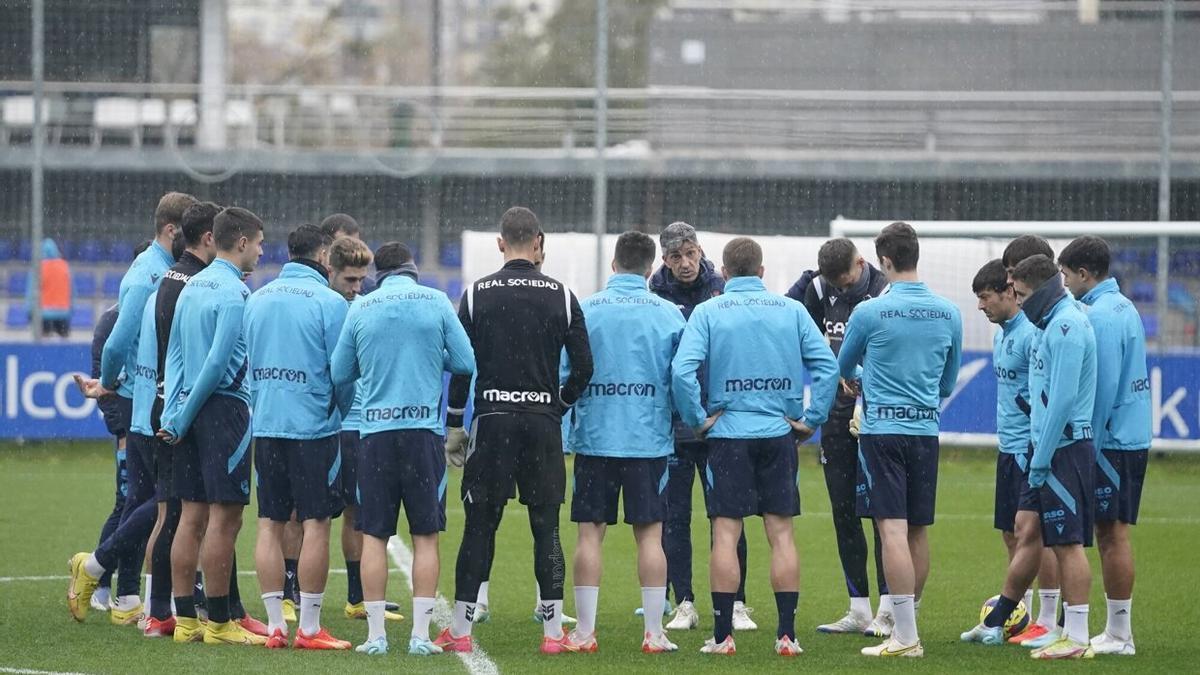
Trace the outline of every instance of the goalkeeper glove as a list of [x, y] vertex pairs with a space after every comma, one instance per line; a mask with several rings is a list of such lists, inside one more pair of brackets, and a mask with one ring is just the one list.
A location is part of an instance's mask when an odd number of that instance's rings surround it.
[[863, 407], [856, 405], [851, 419], [848, 426], [849, 432], [852, 437], [857, 438], [859, 437], [862, 419], [862, 408]]
[[461, 427], [451, 427], [447, 429], [447, 435], [445, 445], [445, 456], [448, 464], [455, 467], [463, 467], [466, 460], [466, 453], [468, 436], [465, 430]]

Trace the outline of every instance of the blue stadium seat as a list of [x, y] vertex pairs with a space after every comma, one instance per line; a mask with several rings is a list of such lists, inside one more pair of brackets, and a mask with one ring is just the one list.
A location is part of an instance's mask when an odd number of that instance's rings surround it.
[[117, 272], [109, 271], [104, 274], [102, 289], [103, 295], [106, 298], [116, 299], [119, 295], [121, 281], [123, 277], [123, 272]]
[[15, 270], [10, 273], [6, 286], [7, 296], [14, 298], [24, 298], [28, 288], [28, 277], [26, 272], [22, 270]]
[[6, 314], [6, 326], [10, 329], [18, 329], [27, 327], [29, 322], [29, 318], [26, 310], [23, 305], [17, 304], [9, 304]]
[[13, 259], [17, 248], [14, 242], [6, 239], [0, 239], [0, 263], [7, 262]]
[[1129, 293], [1130, 299], [1137, 303], [1154, 303], [1157, 295], [1155, 283], [1150, 281], [1136, 281], [1130, 286]]
[[71, 321], [70, 324], [72, 328], [79, 329], [91, 329], [94, 325], [94, 310], [90, 303], [83, 306], [77, 306], [72, 309]]
[[102, 261], [104, 256], [104, 249], [101, 243], [94, 239], [89, 239], [82, 242], [75, 253], [75, 259], [81, 262], [92, 264], [98, 263]]
[[1157, 315], [1148, 313], [1142, 313], [1141, 316], [1145, 334], [1148, 339], [1152, 339], [1157, 338], [1159, 330], [1159, 323]]
[[439, 263], [444, 267], [457, 268], [461, 268], [462, 264], [462, 250], [460, 242], [442, 242], [439, 254]]
[[1180, 250], [1172, 251], [1170, 258], [1170, 271], [1172, 275], [1196, 277], [1200, 277], [1200, 250], [1192, 249], [1184, 249]]
[[16, 259], [22, 261], [30, 261], [32, 257], [32, 249], [31, 242], [27, 239], [22, 239], [18, 241], [17, 250], [17, 255]]
[[115, 240], [111, 240], [102, 245], [103, 249], [102, 258], [109, 262], [127, 265], [133, 258], [134, 245], [125, 241]]
[[262, 262], [267, 264], [278, 265], [282, 265], [288, 261], [288, 253], [286, 243], [278, 242], [267, 242], [263, 244], [263, 251]]
[[461, 279], [455, 276], [446, 283], [446, 292], [451, 301], [457, 303], [462, 296], [463, 292], [463, 283]]
[[77, 297], [91, 298], [95, 296], [97, 291], [96, 277], [92, 272], [88, 271], [82, 272], [77, 270], [72, 272], [72, 279], [74, 294]]

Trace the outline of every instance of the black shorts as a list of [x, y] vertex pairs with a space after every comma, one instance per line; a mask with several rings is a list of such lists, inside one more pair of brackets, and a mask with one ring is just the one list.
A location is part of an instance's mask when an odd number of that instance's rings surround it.
[[148, 436], [135, 432], [131, 432], [127, 434], [126, 451], [126, 478], [127, 482], [126, 499], [132, 499], [139, 504], [155, 497], [156, 464], [155, 459], [155, 448], [159, 442], [156, 437]]
[[294, 509], [298, 521], [328, 519], [339, 513], [343, 506], [341, 499], [341, 459], [337, 434], [325, 438], [305, 440], [259, 437], [254, 440], [254, 461], [257, 477], [258, 516], [277, 522], [288, 522]]
[[250, 446], [251, 434], [248, 404], [237, 398], [215, 393], [204, 403], [188, 431], [180, 442], [172, 448], [174, 492], [179, 499], [186, 501], [245, 505], [249, 503], [251, 464]]
[[618, 519], [618, 504], [623, 501], [625, 518], [623, 522], [633, 525], [650, 524], [665, 521], [667, 511], [668, 457], [650, 458], [622, 458], [581, 455], [577, 454], [574, 461], [574, 483], [571, 513], [571, 522], [616, 524]]
[[361, 445], [360, 431], [356, 430], [343, 430], [338, 434], [341, 452], [341, 498], [345, 506], [356, 506], [361, 502], [358, 493], [357, 474], [358, 458]]
[[1078, 544], [1091, 547], [1093, 538], [1094, 504], [1092, 500], [1095, 492], [1094, 483], [1095, 460], [1094, 447], [1090, 440], [1080, 440], [1056, 450], [1051, 463], [1051, 472], [1045, 484], [1038, 488], [1032, 488], [1025, 482], [1021, 497], [1020, 509], [1039, 513], [1044, 547]]
[[563, 503], [565, 498], [565, 465], [561, 437], [561, 420], [554, 416], [529, 413], [488, 413], [474, 418], [468, 447], [461, 492], [463, 501], [478, 504], [502, 505], [515, 494], [514, 487], [519, 488], [520, 504], [539, 506]]
[[115, 420], [113, 426], [121, 431], [116, 436], [128, 436], [132, 420], [132, 399], [118, 394], [114, 396], [115, 403], [113, 407]]
[[800, 503], [798, 489], [798, 452], [791, 433], [779, 437], [755, 439], [736, 439], [710, 438], [708, 460], [704, 473], [707, 499], [708, 517], [742, 518], [754, 515], [796, 516], [800, 514]]
[[1132, 525], [1136, 524], [1148, 461], [1148, 450], [1105, 450], [1097, 455], [1095, 518], [1097, 522], [1111, 522], [1116, 521]]
[[999, 452], [997, 457], [994, 511], [994, 528], [1003, 532], [1014, 532], [1016, 515], [1019, 508], [1022, 491], [1028, 480], [1028, 467], [1029, 457], [1027, 453], [1013, 453]]
[[155, 486], [157, 501], [163, 502], [176, 498], [173, 477], [173, 467], [172, 446], [156, 439], [154, 444], [155, 448], [155, 457], [156, 473]]
[[860, 436], [859, 465], [857, 495], [857, 512], [859, 516], [877, 519], [905, 519], [912, 526], [933, 525], [934, 519], [938, 471], [939, 441], [938, 436], [925, 436], [890, 434], [865, 434]]
[[444, 531], [446, 526], [446, 493], [448, 477], [442, 437], [431, 431], [414, 429], [385, 431], [362, 436], [358, 459], [359, 464], [358, 487], [360, 502], [358, 512], [359, 529], [365, 534], [384, 539], [394, 536], [401, 505], [406, 513], [411, 535], [426, 535]]

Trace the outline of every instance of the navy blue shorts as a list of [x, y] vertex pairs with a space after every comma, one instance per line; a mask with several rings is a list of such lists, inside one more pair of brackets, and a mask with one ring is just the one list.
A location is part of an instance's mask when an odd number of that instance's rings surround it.
[[774, 438], [752, 439], [710, 438], [708, 460], [704, 473], [707, 499], [708, 517], [742, 518], [753, 515], [797, 516], [801, 513], [798, 486], [798, 452], [791, 433]]
[[357, 506], [360, 501], [358, 494], [357, 477], [357, 469], [359, 452], [361, 444], [360, 434], [359, 430], [344, 430], [339, 433], [339, 438], [341, 453], [341, 498], [344, 505], [349, 506]]
[[358, 518], [361, 531], [365, 534], [385, 539], [395, 534], [397, 519], [402, 505], [406, 514], [410, 533], [416, 535], [428, 535], [446, 530], [446, 494], [448, 475], [441, 436], [429, 430], [392, 430], [362, 436], [358, 458], [358, 488], [360, 499]]
[[994, 510], [994, 528], [1006, 532], [1014, 532], [1016, 514], [1019, 509], [1022, 491], [1028, 483], [1028, 467], [1029, 457], [1027, 453], [1013, 453], [999, 452], [997, 458]]
[[126, 439], [126, 469], [127, 484], [126, 497], [133, 499], [135, 503], [141, 503], [154, 498], [156, 489], [155, 485], [156, 477], [155, 448], [160, 443], [156, 437], [148, 436], [135, 432], [128, 432]]
[[111, 426], [115, 429], [119, 429], [118, 437], [123, 436], [127, 436], [132, 422], [132, 408], [133, 404], [132, 399], [118, 394], [113, 397], [115, 402], [113, 406], [114, 416], [114, 422]]
[[570, 521], [580, 523], [605, 523], [613, 526], [618, 521], [618, 506], [623, 500], [625, 517], [623, 522], [633, 525], [650, 524], [665, 521], [667, 511], [668, 457], [652, 458], [621, 458], [584, 455], [577, 454], [574, 463], [574, 485]]
[[1091, 440], [1081, 440], [1058, 449], [1052, 458], [1050, 475], [1045, 484], [1038, 488], [1031, 488], [1026, 481], [1021, 498], [1020, 510], [1034, 511], [1040, 514], [1042, 535], [1044, 547], [1077, 544], [1091, 547], [1093, 539], [1095, 454]]
[[188, 431], [180, 442], [172, 448], [174, 495], [184, 501], [245, 505], [249, 503], [251, 468], [251, 433], [249, 409], [246, 403], [237, 398], [215, 393], [204, 403]]
[[305, 440], [259, 437], [254, 440], [254, 464], [257, 476], [258, 516], [277, 522], [288, 522], [294, 509], [298, 521], [327, 519], [339, 513], [343, 506], [341, 499], [341, 458], [337, 434], [325, 438]]
[[154, 441], [156, 473], [155, 486], [157, 502], [163, 502], [175, 498], [174, 488], [172, 447], [156, 437]]
[[933, 524], [934, 520], [938, 470], [939, 442], [938, 436], [926, 436], [891, 434], [865, 434], [860, 436], [858, 483], [856, 491], [858, 516], [879, 519], [905, 519], [912, 526], [925, 526]]
[[1105, 450], [1097, 456], [1097, 462], [1095, 500], [1095, 519], [1099, 522], [1110, 522], [1117, 521], [1131, 525], [1136, 524], [1148, 460], [1148, 450], [1127, 451], [1123, 450]]

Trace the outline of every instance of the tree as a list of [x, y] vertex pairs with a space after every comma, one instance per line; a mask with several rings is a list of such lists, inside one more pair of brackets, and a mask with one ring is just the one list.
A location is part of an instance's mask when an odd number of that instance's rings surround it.
[[[500, 9], [496, 14], [500, 37], [490, 48], [480, 73], [485, 83], [500, 86], [590, 87], [594, 85], [594, 66], [596, 7], [594, 0], [563, 0], [556, 11], [538, 31], [530, 30], [524, 12], [511, 6]], [[646, 84], [648, 69], [648, 31], [655, 14], [667, 0], [609, 0], [609, 85], [613, 87], [642, 87]]]

